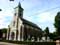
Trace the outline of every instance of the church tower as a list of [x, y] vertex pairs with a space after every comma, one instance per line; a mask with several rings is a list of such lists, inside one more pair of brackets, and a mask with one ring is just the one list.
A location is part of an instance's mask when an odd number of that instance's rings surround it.
[[[15, 13], [14, 11], [14, 17], [11, 24], [9, 28], [10, 28], [9, 40], [19, 40], [20, 42], [21, 38], [20, 40], [21, 35], [20, 37], [21, 33], [21, 28], [23, 20], [22, 22], [21, 18], [23, 18], [23, 7], [22, 9], [20, 2], [17, 7], [14, 8]], [[7, 36], [7, 38], [8, 38], [8, 37]]]
[[15, 9], [15, 16], [17, 16], [21, 18], [23, 18], [23, 8], [21, 6], [20, 1], [18, 5]]

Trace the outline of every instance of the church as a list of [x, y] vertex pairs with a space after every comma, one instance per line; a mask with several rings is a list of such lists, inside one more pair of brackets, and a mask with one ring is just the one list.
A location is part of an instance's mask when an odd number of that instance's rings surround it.
[[19, 41], [25, 41], [34, 39], [34, 41], [38, 39], [40, 40], [42, 32], [41, 28], [39, 27], [35, 24], [23, 18], [23, 13], [24, 9], [22, 8], [20, 2], [17, 7], [14, 8], [14, 12], [15, 10], [14, 15], [14, 16], [11, 23], [10, 23], [8, 27], [6, 40]]

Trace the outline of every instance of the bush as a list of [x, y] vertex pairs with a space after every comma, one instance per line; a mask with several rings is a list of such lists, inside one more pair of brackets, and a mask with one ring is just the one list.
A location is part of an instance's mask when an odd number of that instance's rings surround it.
[[24, 44], [29, 45], [55, 45], [55, 42], [32, 42], [20, 41], [15, 41], [7, 40], [3, 40], [3, 42], [6, 42], [18, 44], [22, 44], [26, 45]]

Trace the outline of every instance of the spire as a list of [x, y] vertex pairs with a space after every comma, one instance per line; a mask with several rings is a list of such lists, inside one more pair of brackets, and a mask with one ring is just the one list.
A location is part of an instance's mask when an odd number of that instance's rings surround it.
[[19, 1], [18, 7], [21, 8], [21, 3]]
[[23, 10], [22, 6], [21, 8], [21, 3], [19, 1], [18, 8], [19, 8]]

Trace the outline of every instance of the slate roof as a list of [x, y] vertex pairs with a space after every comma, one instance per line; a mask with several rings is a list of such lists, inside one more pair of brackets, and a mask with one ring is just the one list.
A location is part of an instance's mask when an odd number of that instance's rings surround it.
[[21, 18], [21, 19], [23, 22], [23, 24], [26, 24], [39, 29], [41, 30], [42, 29], [35, 24], [25, 19]]

